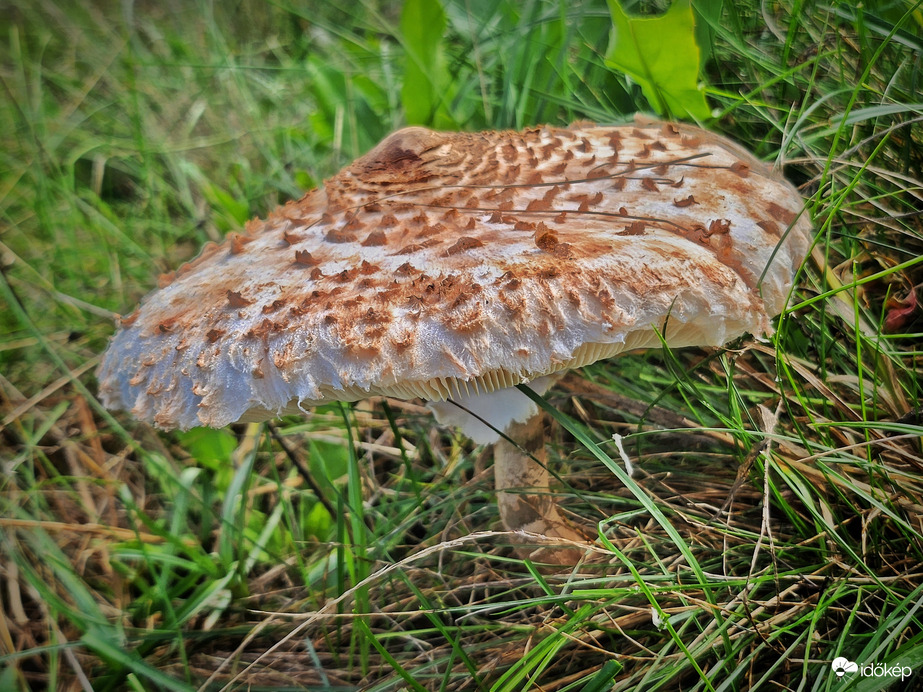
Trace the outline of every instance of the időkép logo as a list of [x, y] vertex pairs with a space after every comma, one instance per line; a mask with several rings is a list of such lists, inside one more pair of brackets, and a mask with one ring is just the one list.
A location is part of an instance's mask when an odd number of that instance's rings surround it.
[[896, 679], [899, 678], [903, 681], [911, 676], [913, 670], [908, 666], [890, 665], [879, 663], [860, 665], [843, 657], [837, 657], [831, 664], [833, 671], [838, 678], [842, 678], [848, 674], [858, 673], [861, 677], [887, 677]]

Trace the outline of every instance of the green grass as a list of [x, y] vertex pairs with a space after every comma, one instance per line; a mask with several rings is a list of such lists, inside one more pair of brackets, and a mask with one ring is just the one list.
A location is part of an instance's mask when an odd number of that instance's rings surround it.
[[[498, 524], [488, 456], [450, 430], [437, 428], [419, 402], [371, 401], [262, 425], [164, 435], [99, 407], [93, 371], [118, 313], [130, 312], [157, 279], [212, 240], [314, 186], [412, 117], [449, 129], [518, 128], [537, 123], [614, 122], [651, 109], [639, 86], [605, 66], [611, 20], [605, 2], [459, 0], [415, 9], [430, 25], [447, 27], [440, 40], [416, 29], [397, 4], [194, 3], [99, 3], [81, 8], [41, 0], [0, 10], [0, 270], [0, 689], [624, 690], [885, 689], [891, 680], [833, 675], [832, 659], [908, 666], [923, 676], [923, 426], [920, 401], [923, 312], [911, 299], [923, 282], [923, 101], [920, 97], [923, 7], [909, 0], [845, 3], [696, 3], [706, 97], [716, 116], [705, 123], [779, 165], [803, 193], [818, 239], [771, 339], [742, 339], [727, 350], [634, 353], [572, 373], [545, 398], [559, 430], [550, 445], [563, 506], [600, 534], [585, 564], [556, 573], [516, 558]], [[638, 471], [630, 478], [611, 436], [617, 432]], [[666, 3], [625, 3], [628, 10], [665, 8]]]

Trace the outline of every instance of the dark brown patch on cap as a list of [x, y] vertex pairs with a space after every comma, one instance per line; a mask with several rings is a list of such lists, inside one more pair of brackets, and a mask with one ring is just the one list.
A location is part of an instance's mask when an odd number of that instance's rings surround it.
[[427, 181], [434, 174], [426, 167], [423, 155], [436, 148], [448, 139], [447, 135], [418, 127], [408, 127], [394, 133], [381, 142], [377, 147], [354, 163], [351, 169], [365, 182], [381, 184], [391, 184]]

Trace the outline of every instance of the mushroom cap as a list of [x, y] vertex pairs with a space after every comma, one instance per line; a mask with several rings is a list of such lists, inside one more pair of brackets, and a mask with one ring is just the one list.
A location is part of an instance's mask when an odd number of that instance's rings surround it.
[[416, 127], [399, 130], [318, 188], [214, 244], [163, 281], [120, 326], [98, 370], [102, 403], [165, 429], [263, 419], [326, 402], [356, 400], [373, 395], [439, 400], [501, 389], [633, 349], [660, 345], [662, 335], [670, 346], [718, 346], [746, 332], [760, 334], [770, 330], [769, 318], [782, 311], [793, 275], [809, 248], [812, 229], [796, 189], [733, 142], [695, 127], [662, 123], [615, 126], [538, 127], [521, 132], [443, 133]]

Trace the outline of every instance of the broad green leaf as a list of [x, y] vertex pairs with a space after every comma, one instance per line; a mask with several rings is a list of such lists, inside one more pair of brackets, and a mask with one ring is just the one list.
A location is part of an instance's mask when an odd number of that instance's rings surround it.
[[447, 24], [446, 14], [439, 0], [405, 0], [400, 21], [401, 36], [406, 55], [406, 63], [401, 96], [408, 124], [451, 127], [454, 123], [445, 105], [445, 90], [451, 80], [445, 67], [443, 52], [443, 37]]
[[[310, 509], [304, 512], [301, 524], [303, 527], [305, 534], [315, 537], [322, 541], [328, 540], [332, 523], [332, 518], [329, 513], [320, 502], [314, 502]], [[301, 506], [307, 506], [306, 502]]]
[[613, 25], [605, 61], [609, 67], [625, 72], [640, 85], [645, 96], [655, 111], [663, 117], [689, 117], [696, 120], [706, 120], [712, 115], [703, 93], [698, 87], [700, 68], [700, 51], [695, 39], [695, 21], [689, 0], [677, 0], [666, 13], [658, 17], [628, 17], [617, 0], [608, 0]]
[[230, 458], [233, 451], [237, 446], [237, 442], [233, 434], [228, 429], [214, 429], [202, 427], [197, 427], [184, 432], [177, 433], [177, 437], [188, 452], [198, 463], [211, 469], [217, 469], [223, 467], [230, 467]]

